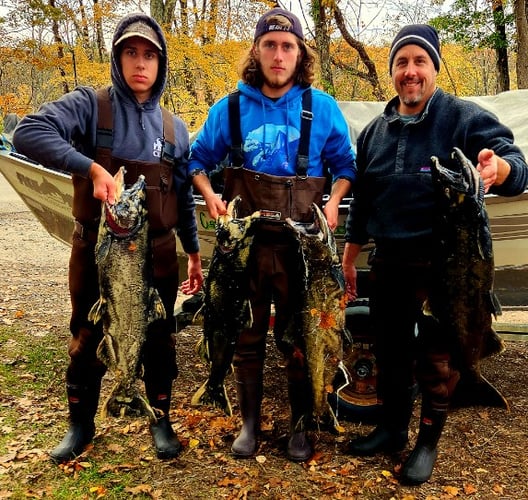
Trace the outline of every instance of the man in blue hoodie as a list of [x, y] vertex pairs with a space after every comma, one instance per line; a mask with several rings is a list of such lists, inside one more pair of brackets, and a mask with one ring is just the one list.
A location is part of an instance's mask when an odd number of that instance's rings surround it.
[[[226, 212], [226, 203], [239, 194], [242, 198], [239, 215], [244, 216], [258, 209], [269, 218], [258, 225], [252, 246], [253, 258], [250, 265], [250, 299], [254, 325], [241, 334], [233, 359], [238, 400], [242, 418], [242, 430], [231, 446], [235, 456], [248, 457], [256, 453], [263, 388], [263, 372], [266, 342], [272, 301], [275, 308], [274, 334], [277, 345], [287, 359], [288, 391], [291, 409], [291, 434], [287, 448], [287, 456], [294, 461], [306, 461], [313, 452], [306, 434], [306, 425], [312, 410], [310, 386], [301, 341], [291, 347], [283, 338], [288, 320], [295, 309], [295, 302], [299, 297], [302, 278], [299, 274], [298, 247], [294, 238], [284, 225], [285, 218], [307, 222], [313, 221], [312, 201], [321, 206], [326, 180], [331, 176], [332, 183], [329, 199], [325, 202], [324, 211], [331, 230], [337, 226], [339, 201], [350, 192], [355, 175], [355, 156], [350, 139], [347, 124], [334, 99], [326, 93], [311, 87], [314, 76], [314, 53], [305, 43], [302, 28], [298, 18], [286, 10], [276, 8], [262, 15], [257, 24], [253, 44], [242, 64], [237, 92], [218, 101], [211, 109], [204, 125], [192, 147], [188, 170], [194, 185], [203, 195], [210, 215], [215, 219]], [[225, 182], [222, 199], [215, 194], [207, 174], [223, 162], [229, 153], [230, 164], [225, 169]]]
[[50, 453], [53, 461], [62, 462], [77, 457], [91, 441], [95, 432], [94, 418], [98, 405], [101, 381], [107, 367], [97, 358], [96, 350], [103, 336], [101, 321], [94, 325], [88, 318], [88, 312], [99, 297], [95, 248], [102, 201], [114, 202], [115, 185], [113, 176], [121, 165], [126, 167], [125, 184], [135, 183], [139, 174], [144, 174], [148, 185], [147, 201], [154, 281], [165, 307], [167, 318], [150, 323], [142, 354], [145, 387], [149, 403], [162, 415], [150, 428], [159, 459], [173, 458], [179, 453], [181, 446], [170, 424], [169, 415], [172, 384], [177, 375], [173, 334], [176, 330], [173, 312], [178, 289], [178, 264], [176, 254], [176, 232], [188, 257], [188, 279], [182, 285], [183, 293], [197, 293], [203, 281], [191, 184], [185, 179], [189, 145], [188, 131], [182, 120], [160, 107], [160, 98], [165, 88], [168, 65], [166, 40], [160, 27], [150, 16], [139, 13], [126, 16], [118, 23], [112, 41], [111, 64], [112, 86], [98, 91], [82, 86], [54, 101], [43, 105], [37, 113], [26, 116], [17, 127], [13, 140], [19, 152], [47, 166], [71, 172], [74, 188], [73, 211], [75, 223], [69, 269], [69, 284], [72, 308], [70, 327], [72, 336], [69, 348], [70, 361], [66, 374], [70, 427], [62, 442]]

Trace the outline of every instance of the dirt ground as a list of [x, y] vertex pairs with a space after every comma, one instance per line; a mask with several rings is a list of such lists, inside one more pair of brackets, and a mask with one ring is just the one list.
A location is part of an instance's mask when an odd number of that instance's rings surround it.
[[[232, 381], [226, 382], [236, 416], [228, 419], [216, 410], [190, 408], [190, 398], [206, 377], [206, 369], [194, 353], [194, 345], [200, 336], [200, 328], [191, 325], [178, 333], [178, 359], [180, 374], [175, 384], [171, 420], [186, 449], [178, 459], [166, 462], [143, 458], [150, 453], [148, 432], [144, 422], [127, 423], [127, 432], [121, 432], [125, 424], [99, 422], [94, 447], [85, 458], [101, 468], [108, 458], [104, 454], [117, 454], [115, 440], [124, 433], [128, 449], [116, 469], [126, 471], [133, 467], [137, 484], [145, 487], [114, 498], [230, 498], [316, 499], [320, 498], [439, 499], [451, 498], [508, 499], [528, 498], [528, 459], [526, 452], [528, 441], [528, 341], [507, 340], [505, 353], [484, 361], [482, 371], [507, 397], [510, 410], [476, 407], [452, 410], [441, 441], [439, 457], [431, 481], [419, 487], [401, 487], [396, 480], [399, 465], [409, 450], [400, 455], [365, 458], [351, 457], [345, 453], [346, 443], [351, 436], [369, 432], [371, 425], [344, 421], [345, 434], [337, 436], [323, 430], [312, 432], [316, 453], [307, 464], [293, 464], [284, 458], [288, 427], [285, 376], [275, 349], [270, 341], [265, 375], [262, 438], [257, 458], [249, 460], [235, 460], [228, 451], [240, 425]], [[69, 303], [67, 288], [67, 267], [69, 248], [49, 236], [14, 193], [8, 188], [0, 174], [0, 327], [16, 326], [33, 339], [59, 341], [67, 350]], [[47, 496], [45, 484], [57, 476], [57, 467], [45, 460], [46, 449], [34, 451], [31, 441], [19, 445], [18, 455], [9, 459], [0, 450], [0, 498], [9, 498], [15, 483], [27, 482], [30, 493], [25, 498]], [[59, 373], [50, 394], [39, 401], [51, 447], [61, 438], [66, 426], [66, 410], [63, 398], [63, 375]], [[505, 311], [499, 321], [510, 324], [528, 324], [528, 308]], [[23, 404], [8, 397], [6, 388], [0, 387], [0, 406]], [[419, 408], [417, 404], [411, 427], [411, 444], [416, 436]], [[105, 498], [90, 490], [78, 498]], [[0, 362], [4, 357], [5, 346], [0, 343]], [[35, 466], [34, 454], [42, 459]], [[0, 415], [0, 434], [4, 431]]]

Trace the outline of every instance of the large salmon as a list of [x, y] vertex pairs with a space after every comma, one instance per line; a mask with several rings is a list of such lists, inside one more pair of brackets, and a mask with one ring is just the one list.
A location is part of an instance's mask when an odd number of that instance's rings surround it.
[[97, 352], [98, 356], [115, 375], [115, 383], [102, 409], [103, 416], [110, 414], [117, 416], [147, 414], [152, 421], [156, 421], [156, 414], [145, 398], [138, 390], [137, 379], [140, 374], [140, 353], [145, 340], [148, 324], [156, 319], [165, 318], [165, 310], [158, 292], [152, 285], [146, 203], [146, 186], [144, 177], [140, 175], [136, 183], [128, 189], [124, 189], [124, 169], [122, 166], [116, 175], [117, 192], [115, 204], [102, 203], [102, 213], [95, 252], [98, 270], [100, 297], [89, 313], [89, 319], [94, 322], [102, 320], [104, 335]]
[[344, 340], [350, 342], [349, 334], [345, 326], [345, 309], [346, 303], [344, 278], [334, 236], [328, 225], [325, 216], [317, 205], [313, 204], [315, 222], [309, 225], [286, 219], [287, 223], [294, 229], [300, 244], [304, 276], [304, 289], [298, 321], [294, 328], [300, 330], [305, 346], [308, 371], [312, 386], [313, 404], [313, 414], [317, 421], [323, 420], [330, 414], [335, 428], [339, 429], [337, 418], [328, 402], [328, 393], [333, 392], [333, 382], [338, 369], [347, 370], [342, 361]]
[[204, 288], [204, 304], [197, 314], [203, 316], [203, 335], [197, 347], [198, 353], [209, 364], [209, 377], [192, 397], [191, 404], [195, 406], [205, 404], [220, 408], [228, 415], [232, 416], [232, 410], [223, 381], [230, 370], [236, 343], [242, 331], [252, 325], [252, 316], [249, 298], [249, 276], [247, 266], [254, 232], [252, 227], [261, 215], [258, 211], [244, 218], [237, 218], [237, 209], [242, 199], [238, 196], [229, 203], [226, 214], [219, 216], [216, 222], [216, 241]]
[[461, 377], [451, 403], [455, 406], [479, 405], [508, 407], [507, 400], [481, 374], [480, 363], [483, 358], [501, 352], [504, 348], [504, 343], [492, 327], [492, 315], [501, 314], [500, 304], [493, 291], [494, 263], [491, 233], [484, 200], [484, 188], [482, 180], [477, 170], [458, 148], [454, 148], [449, 161], [449, 168], [441, 165], [438, 157], [432, 157], [432, 177], [436, 195], [437, 211], [434, 224], [435, 252], [433, 256], [433, 279], [432, 290], [423, 310], [437, 319], [441, 328], [450, 338], [454, 347], [454, 359], [461, 371]]

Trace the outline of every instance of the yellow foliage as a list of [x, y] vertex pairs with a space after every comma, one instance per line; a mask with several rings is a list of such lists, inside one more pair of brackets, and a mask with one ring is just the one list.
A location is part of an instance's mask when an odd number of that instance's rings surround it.
[[[97, 88], [110, 83], [110, 67], [107, 53], [103, 62], [94, 61], [91, 54], [87, 54], [81, 45], [64, 46], [62, 54], [56, 44], [38, 45], [36, 41], [27, 38], [14, 48], [0, 46], [0, 61], [3, 79], [0, 83], [0, 114], [15, 112], [20, 115], [36, 109], [44, 102], [58, 98], [63, 93], [79, 85], [89, 85]], [[197, 131], [205, 119], [212, 104], [235, 88], [239, 78], [237, 70], [241, 58], [251, 45], [251, 40], [214, 42], [203, 45], [193, 32], [193, 37], [180, 34], [167, 35], [169, 58], [168, 86], [162, 101], [167, 108], [179, 114], [187, 124], [191, 132]], [[460, 96], [495, 94], [496, 76], [494, 53], [488, 50], [475, 50], [468, 53], [461, 46], [447, 45], [442, 47], [443, 62], [438, 77], [438, 85], [447, 91]], [[333, 85], [336, 100], [375, 100], [372, 85], [362, 77], [368, 73], [356, 51], [338, 37], [332, 44], [331, 51], [332, 60], [338, 63], [333, 65]], [[389, 46], [370, 46], [366, 49], [376, 68], [380, 87], [388, 100], [395, 95], [388, 69]], [[322, 87], [320, 77], [316, 77], [315, 86]]]

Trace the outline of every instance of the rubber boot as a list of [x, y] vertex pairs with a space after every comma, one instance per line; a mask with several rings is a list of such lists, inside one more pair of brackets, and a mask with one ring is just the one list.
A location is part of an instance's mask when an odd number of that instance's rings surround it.
[[302, 462], [307, 460], [313, 455], [313, 449], [308, 438], [307, 431], [307, 427], [311, 417], [312, 409], [312, 398], [311, 387], [307, 379], [301, 380], [291, 380], [295, 378], [289, 373], [288, 393], [291, 409], [290, 437], [287, 446], [287, 457], [294, 462]]
[[239, 458], [246, 458], [251, 457], [257, 452], [258, 436], [260, 429], [260, 419], [263, 390], [262, 374], [260, 369], [249, 370], [236, 367], [234, 370], [238, 402], [242, 418], [242, 426], [239, 436], [233, 441], [231, 449], [233, 454]]
[[169, 414], [171, 397], [171, 391], [168, 385], [163, 392], [147, 386], [151, 384], [145, 384], [146, 388], [147, 396], [151, 405], [160, 415], [156, 422], [150, 423], [149, 427], [157, 454], [157, 458], [162, 459], [169, 459], [176, 458], [181, 451], [182, 446], [175, 433], [170, 422]]
[[59, 463], [65, 462], [74, 459], [82, 453], [87, 445], [91, 442], [95, 434], [95, 425], [94, 420], [98, 405], [101, 381], [90, 386], [82, 386], [70, 384], [66, 385], [69, 410], [69, 419], [70, 423], [69, 428], [65, 436], [57, 447], [50, 452], [50, 457], [54, 462]]
[[447, 410], [431, 409], [422, 413], [417, 441], [415, 446], [402, 468], [400, 475], [400, 483], [408, 485], [419, 485], [429, 480], [431, 476], [437, 456], [437, 445], [447, 418]]
[[374, 430], [368, 435], [351, 440], [348, 446], [348, 453], [357, 456], [371, 456], [381, 453], [394, 453], [402, 451], [408, 443], [408, 429], [417, 392], [417, 385], [407, 389], [400, 399], [394, 396], [394, 391], [389, 397], [385, 398], [382, 405], [380, 422]]

